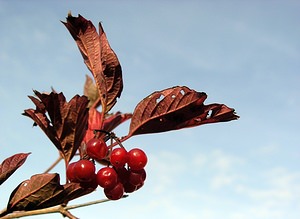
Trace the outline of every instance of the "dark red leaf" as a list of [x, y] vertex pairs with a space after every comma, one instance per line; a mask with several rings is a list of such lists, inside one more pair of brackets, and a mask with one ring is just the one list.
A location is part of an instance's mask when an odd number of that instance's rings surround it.
[[63, 203], [65, 195], [64, 187], [59, 183], [60, 179], [58, 174], [52, 174], [46, 173], [48, 174], [40, 174], [34, 175], [28, 180], [23, 181], [12, 193], [9, 200], [7, 207], [7, 212], [19, 211], [24, 210], [32, 210], [44, 208], [56, 205]]
[[10, 177], [19, 167], [23, 165], [27, 158], [30, 153], [19, 153], [5, 159], [0, 165], [0, 185]]
[[[94, 131], [97, 130], [101, 129], [101, 113], [92, 107], [89, 111], [88, 128], [88, 129], [84, 138], [84, 142], [86, 142], [92, 138], [94, 137]], [[110, 132], [117, 127], [117, 126], [131, 118], [132, 114], [128, 113], [124, 114], [120, 112], [115, 112], [117, 113], [107, 116], [104, 120], [102, 130], [107, 131], [105, 132]], [[100, 134], [99, 138], [101, 136], [101, 132]]]
[[[61, 151], [62, 149], [59, 139], [57, 138], [55, 128], [54, 128], [46, 114], [47, 112], [46, 108], [43, 102], [43, 100], [40, 100], [32, 96], [29, 96], [29, 97], [33, 102], [36, 106], [36, 109], [30, 109], [24, 110], [23, 116], [24, 115], [29, 117], [34, 121], [34, 125], [38, 125], [44, 132], [57, 148]], [[50, 98], [54, 96], [54, 95], [50, 96], [48, 97]], [[37, 92], [36, 90], [35, 93]]]
[[177, 86], [177, 87], [170, 88], [160, 91], [156, 91], [141, 101], [136, 107], [131, 120], [129, 134], [127, 137], [134, 135], [150, 133], [154, 133], [167, 131], [196, 126], [207, 123], [219, 122], [223, 122], [237, 119], [239, 118], [235, 113], [234, 109], [229, 108], [223, 104], [214, 104], [206, 106], [203, 103], [207, 96], [204, 92], [197, 92], [186, 87]]
[[116, 128], [117, 126], [126, 121], [132, 117], [132, 114], [130, 113], [124, 113], [124, 114], [120, 112], [116, 112], [116, 113], [111, 115], [106, 118], [105, 118], [103, 126], [103, 130], [110, 132]]
[[86, 184], [80, 183], [68, 183], [62, 186], [64, 186], [65, 193], [64, 202], [66, 203], [71, 200], [75, 199], [84, 195], [88, 194], [92, 192], [96, 189], [97, 185], [89, 185], [87, 182]]
[[94, 108], [90, 108], [89, 111], [88, 124], [88, 128], [85, 135], [84, 140], [85, 143], [90, 140], [90, 139], [94, 137], [94, 131], [100, 129], [101, 129], [102, 122], [101, 117], [101, 113]]
[[103, 71], [101, 59], [101, 48], [100, 43], [99, 36], [94, 26], [91, 21], [87, 20], [79, 14], [78, 17], [73, 17], [70, 13], [67, 18], [67, 22], [63, 22], [63, 23], [69, 31], [72, 36], [76, 42], [77, 45], [83, 57], [84, 61], [88, 68], [92, 73], [94, 77], [100, 96], [101, 102], [103, 107], [106, 108], [107, 98], [107, 90], [105, 81], [105, 77]]
[[88, 114], [88, 108], [87, 110], [88, 101], [87, 97], [83, 96], [75, 95], [68, 103], [62, 93], [56, 93], [52, 92], [49, 94], [42, 94], [37, 91], [34, 92], [38, 98], [30, 97], [33, 101], [36, 106], [36, 109], [29, 109], [24, 111], [23, 115], [27, 116], [33, 119], [36, 124], [41, 128], [53, 143], [56, 147], [62, 154], [67, 164], [72, 158], [81, 144], [87, 128]]
[[93, 74], [101, 74], [102, 70], [101, 57], [100, 43], [98, 34], [94, 26], [91, 21], [87, 20], [79, 14], [78, 17], [73, 17], [70, 13], [67, 18], [67, 22], [62, 22], [66, 27], [69, 31], [73, 38], [76, 42], [79, 49], [83, 57], [85, 63], [89, 69]]
[[[120, 97], [123, 87], [122, 73], [121, 66], [118, 59], [116, 55], [110, 46], [105, 33], [100, 22], [99, 25], [99, 35], [97, 32], [92, 22], [79, 15], [76, 18], [69, 14], [67, 18], [67, 22], [63, 22], [69, 31], [76, 42], [81, 53], [83, 57], [85, 63], [93, 75], [97, 86], [102, 106], [102, 110], [106, 113], [113, 107], [116, 102], [118, 97]], [[95, 108], [99, 105], [95, 102]]]
[[122, 71], [121, 66], [117, 57], [117, 56], [111, 48], [107, 39], [106, 35], [102, 26], [100, 22], [99, 25], [99, 34], [100, 38], [101, 54], [101, 59], [103, 68], [103, 72], [105, 76], [106, 81], [107, 95], [108, 95], [107, 100], [107, 107], [106, 112], [107, 112], [114, 106], [117, 101], [117, 98], [119, 98], [123, 89]]
[[63, 127], [61, 131], [58, 135], [62, 145], [64, 155], [68, 163], [72, 159], [80, 145], [85, 135], [87, 129], [88, 115], [88, 110], [87, 106], [88, 102], [87, 98], [84, 96], [79, 96], [77, 95], [71, 99], [68, 104], [68, 107], [63, 109], [63, 124], [62, 122]]

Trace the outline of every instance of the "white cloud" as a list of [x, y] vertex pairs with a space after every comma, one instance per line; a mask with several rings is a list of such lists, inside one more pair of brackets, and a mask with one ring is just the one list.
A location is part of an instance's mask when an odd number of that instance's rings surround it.
[[195, 165], [200, 171], [204, 169], [210, 169], [210, 187], [213, 189], [219, 189], [225, 186], [231, 185], [235, 183], [237, 179], [243, 178], [244, 173], [240, 173], [237, 167], [241, 167], [241, 165], [246, 162], [243, 158], [232, 155], [233, 154], [226, 153], [220, 149], [216, 149], [206, 154], [202, 153], [196, 154], [193, 160], [193, 165]]
[[233, 184], [237, 178], [238, 177], [236, 177], [232, 174], [224, 174], [220, 173], [222, 174], [218, 174], [212, 177], [211, 182], [211, 187], [214, 189], [219, 189], [225, 186]]
[[149, 157], [149, 160], [151, 160], [151, 170], [148, 171], [155, 175], [150, 176], [156, 181], [153, 190], [156, 193], [160, 193], [164, 191], [170, 186], [176, 184], [176, 181], [173, 179], [178, 177], [184, 171], [185, 167], [184, 157], [180, 156], [178, 153], [166, 151], [163, 151], [158, 154], [154, 155], [152, 153]]
[[240, 157], [232, 156], [234, 155], [224, 153], [222, 150], [214, 150], [211, 155], [211, 157], [212, 167], [218, 171], [231, 171], [235, 166], [240, 164], [244, 162], [243, 161]]
[[261, 183], [256, 184], [241, 184], [236, 187], [236, 191], [242, 195], [244, 200], [249, 200], [252, 204], [248, 207], [246, 211], [254, 217], [252, 218], [277, 218], [279, 219], [284, 218], [288, 218], [286, 214], [291, 214], [292, 218], [296, 218], [294, 207], [290, 206], [300, 206], [300, 172], [298, 171], [293, 172], [285, 169], [285, 168], [280, 167], [261, 171], [259, 175], [261, 176], [257, 181], [261, 180]]
[[[237, 206], [236, 210], [230, 209], [227, 215], [222, 218], [239, 219], [249, 219], [286, 218], [286, 215], [291, 215], [291, 218], [296, 218], [295, 211], [291, 206], [300, 206], [300, 171], [292, 171], [281, 166], [275, 167], [262, 166], [257, 168], [255, 172], [248, 172], [246, 167], [255, 165], [252, 160], [248, 160], [223, 151], [221, 149], [195, 155], [193, 164], [198, 165], [199, 169], [204, 168], [212, 174], [204, 176], [209, 179], [211, 191], [206, 193], [208, 202], [212, 202], [210, 206], [216, 205], [216, 209], [223, 202], [231, 202]], [[259, 153], [265, 154], [273, 154], [278, 148], [276, 144], [270, 144], [260, 150]], [[216, 194], [225, 192], [232, 195], [228, 196], [216, 196]], [[217, 218], [223, 215], [218, 213], [211, 218]], [[194, 199], [201, 198], [201, 193], [200, 195]]]
[[259, 155], [271, 155], [277, 152], [278, 152], [279, 149], [279, 145], [276, 143], [270, 143], [268, 144], [258, 148], [257, 151]]

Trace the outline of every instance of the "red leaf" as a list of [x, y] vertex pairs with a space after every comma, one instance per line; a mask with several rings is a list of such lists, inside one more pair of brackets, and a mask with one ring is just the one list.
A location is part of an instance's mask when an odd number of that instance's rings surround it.
[[177, 87], [170, 88], [160, 91], [156, 91], [141, 101], [136, 107], [133, 114], [130, 125], [130, 130], [127, 138], [133, 135], [162, 132], [167, 131], [196, 126], [207, 123], [230, 121], [239, 118], [235, 113], [234, 109], [229, 108], [222, 104], [214, 104], [206, 106], [203, 103], [207, 96], [204, 92], [197, 92], [186, 87], [177, 86]]
[[106, 81], [107, 95], [108, 95], [107, 100], [107, 107], [106, 112], [107, 112], [114, 106], [117, 101], [117, 98], [119, 98], [123, 89], [123, 85], [122, 74], [121, 66], [117, 57], [113, 50], [112, 50], [110, 46], [103, 28], [100, 22], [99, 25], [100, 44], [101, 48], [101, 59], [103, 68], [103, 72], [105, 76]]
[[60, 204], [64, 202], [65, 192], [63, 187], [59, 181], [60, 179], [58, 174], [38, 174], [34, 175], [28, 180], [23, 181], [12, 193], [9, 200], [7, 207], [7, 213], [15, 211], [28, 210], [32, 210], [44, 208]]
[[[30, 109], [24, 110], [23, 116], [24, 115], [29, 117], [34, 121], [34, 125], [38, 125], [44, 132], [57, 148], [61, 151], [62, 149], [59, 139], [57, 138], [55, 129], [51, 123], [51, 122], [47, 116], [47, 112], [44, 102], [32, 96], [29, 96], [29, 97], [33, 102], [36, 106], [36, 109]], [[49, 98], [53, 98], [54, 95], [50, 96], [52, 97], [49, 96]]]
[[[89, 111], [88, 128], [88, 129], [84, 138], [84, 142], [86, 142], [92, 138], [94, 137], [94, 132], [95, 130], [99, 130], [101, 127], [101, 113], [95, 109], [93, 108], [92, 107]], [[104, 120], [103, 127], [102, 129], [107, 132], [110, 132], [117, 127], [117, 126], [131, 118], [132, 114], [128, 113], [122, 114], [124, 113], [118, 112], [116, 112], [116, 113], [106, 117]]]
[[94, 77], [100, 96], [101, 102], [103, 107], [106, 108], [107, 98], [107, 90], [105, 81], [105, 77], [103, 71], [101, 59], [101, 50], [99, 36], [94, 26], [91, 21], [87, 20], [79, 14], [78, 17], [73, 17], [70, 13], [67, 18], [67, 22], [63, 22], [63, 23], [69, 31], [72, 36], [76, 42], [77, 45], [83, 57], [84, 61], [88, 68], [92, 73]]
[[69, 14], [67, 18], [67, 22], [62, 22], [66, 27], [76, 42], [79, 49], [83, 57], [85, 63], [89, 69], [93, 74], [99, 74], [103, 71], [101, 63], [101, 54], [99, 37], [95, 27], [94, 26], [91, 21], [87, 20], [79, 14], [77, 18]]
[[[92, 22], [79, 15], [76, 18], [69, 14], [67, 18], [67, 22], [63, 22], [76, 42], [79, 49], [83, 57], [85, 63], [93, 75], [97, 86], [102, 106], [102, 110], [106, 113], [113, 107], [116, 102], [118, 97], [120, 97], [123, 88], [122, 73], [121, 66], [116, 55], [109, 45], [106, 35], [100, 22], [99, 25], [99, 35], [97, 32]], [[96, 101], [95, 109], [98, 105]]]
[[100, 129], [102, 124], [101, 115], [101, 113], [97, 111], [98, 110], [94, 108], [90, 108], [89, 111], [88, 124], [88, 128], [85, 135], [84, 140], [85, 143], [90, 140], [90, 139], [94, 137], [94, 131]]
[[36, 106], [35, 110], [31, 109], [25, 110], [24, 115], [29, 117], [33, 119], [36, 124], [41, 128], [53, 143], [56, 147], [62, 154], [64, 158], [67, 163], [71, 160], [81, 143], [85, 134], [87, 128], [88, 114], [88, 108], [87, 110], [88, 101], [87, 97], [75, 95], [68, 103], [62, 93], [56, 93], [52, 92], [49, 94], [42, 94], [37, 91], [34, 92], [39, 99], [32, 97], [29, 98], [33, 101]]
[[82, 183], [68, 183], [62, 186], [64, 186], [65, 193], [64, 202], [66, 203], [69, 201], [77, 198], [90, 193], [94, 191], [96, 189], [97, 185], [98, 184], [89, 186], [87, 182], [86, 185]]
[[16, 154], [10, 157], [5, 159], [0, 165], [0, 185], [10, 177], [19, 167], [23, 165], [27, 158], [30, 153], [18, 153], [20, 154]]
[[120, 112], [116, 112], [115, 114], [111, 115], [106, 118], [105, 118], [103, 126], [103, 130], [110, 132], [116, 128], [117, 126], [126, 121], [132, 117], [132, 114], [130, 113], [126, 113], [124, 114]]

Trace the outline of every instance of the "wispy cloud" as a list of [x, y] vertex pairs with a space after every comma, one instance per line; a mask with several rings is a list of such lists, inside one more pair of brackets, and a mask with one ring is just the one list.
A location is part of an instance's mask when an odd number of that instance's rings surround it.
[[[151, 163], [154, 162], [154, 169], [151, 169], [151, 173], [157, 183], [153, 190], [158, 198], [155, 202], [155, 205], [164, 206], [164, 211], [169, 212], [177, 212], [177, 215], [185, 215], [185, 218], [194, 218], [201, 215], [206, 218], [251, 219], [267, 218], [280, 219], [290, 213], [291, 206], [300, 206], [300, 171], [292, 171], [288, 170], [283, 167], [276, 167], [256, 169], [256, 172], [247, 172], [243, 167], [249, 165], [248, 160], [224, 151], [220, 149], [195, 154], [190, 161], [184, 157], [172, 152], [165, 152], [151, 156]], [[181, 184], [183, 181], [179, 178], [185, 176], [192, 167], [200, 171], [196, 178], [194, 175], [193, 179], [184, 181], [186, 184]], [[189, 202], [189, 206], [194, 209], [194, 215], [183, 208], [179, 210], [175, 207], [183, 201]], [[210, 184], [210, 190], [202, 190], [200, 180]], [[230, 206], [236, 205], [236, 208], [224, 208], [224, 203]], [[157, 173], [153, 176], [153, 171]], [[211, 174], [204, 174], [207, 172]], [[170, 213], [169, 216], [174, 214]]]

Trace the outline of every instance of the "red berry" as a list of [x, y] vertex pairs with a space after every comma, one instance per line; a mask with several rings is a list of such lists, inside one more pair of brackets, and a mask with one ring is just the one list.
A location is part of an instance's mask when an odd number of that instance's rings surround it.
[[125, 184], [128, 180], [129, 172], [124, 166], [121, 168], [115, 168], [116, 171], [118, 176], [118, 181], [122, 183], [123, 184]]
[[106, 156], [108, 152], [108, 148], [104, 140], [95, 138], [91, 138], [86, 144], [86, 151], [89, 157], [90, 157], [96, 160], [101, 160], [106, 157]]
[[113, 168], [109, 167], [105, 167], [101, 169], [97, 172], [97, 181], [98, 185], [104, 188], [111, 188], [115, 186], [118, 182], [118, 177], [117, 173]]
[[74, 174], [74, 167], [76, 163], [77, 162], [72, 162], [74, 163], [70, 163], [67, 168], [66, 173], [67, 177], [70, 182], [78, 182], [75, 177]]
[[134, 185], [128, 182], [127, 182], [123, 185], [124, 187], [124, 191], [127, 193], [131, 193], [137, 190], [137, 186]]
[[105, 188], [104, 191], [105, 194], [108, 199], [112, 200], [116, 200], [121, 199], [124, 194], [124, 188], [122, 184], [123, 183], [117, 183], [114, 187], [110, 188]]
[[127, 163], [128, 159], [128, 155], [127, 151], [123, 148], [115, 148], [112, 152], [110, 156], [110, 161], [113, 166], [117, 168], [121, 168], [122, 167]]
[[144, 182], [136, 186], [136, 190], [134, 191], [136, 191], [141, 188], [144, 184]]
[[125, 182], [127, 183], [123, 184], [124, 188], [124, 191], [127, 193], [131, 193], [136, 191], [141, 188], [144, 184], [144, 182], [141, 183], [137, 185], [134, 185], [129, 182]]
[[91, 161], [87, 160], [79, 160], [74, 164], [73, 171], [75, 179], [79, 181], [80, 182], [89, 182], [93, 180], [95, 176], [95, 166]]
[[147, 157], [144, 151], [140, 149], [136, 148], [132, 149], [128, 152], [128, 166], [133, 170], [139, 170], [143, 169], [146, 166], [147, 162]]
[[131, 170], [129, 171], [128, 182], [133, 185], [136, 186], [137, 186], [144, 182], [146, 178], [146, 173], [145, 169], [140, 169], [142, 170]]
[[81, 181], [80, 186], [87, 190], [95, 190], [98, 186], [98, 184], [96, 178], [96, 174], [95, 174], [92, 180], [88, 182], [82, 182]]

